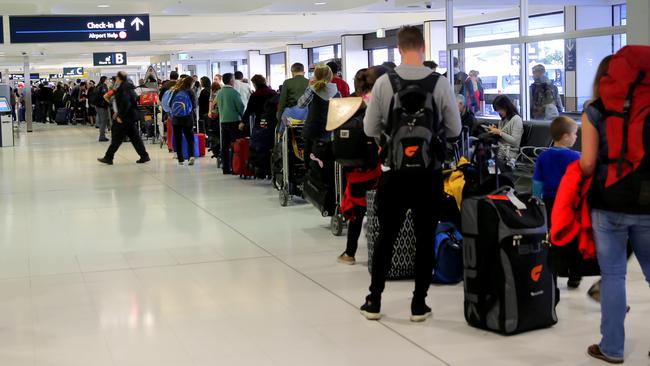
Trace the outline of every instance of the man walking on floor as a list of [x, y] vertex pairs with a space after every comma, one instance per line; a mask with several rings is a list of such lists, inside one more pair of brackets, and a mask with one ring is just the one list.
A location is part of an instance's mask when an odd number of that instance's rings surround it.
[[137, 103], [137, 96], [135, 92], [135, 86], [129, 81], [125, 72], [121, 71], [117, 75], [114, 90], [114, 107], [116, 111], [116, 121], [112, 127], [111, 143], [103, 158], [98, 158], [98, 161], [112, 166], [115, 154], [127, 135], [140, 157], [135, 163], [142, 164], [151, 160], [146, 150], [143, 142], [137, 130], [137, 123], [140, 117], [140, 113]]
[[[369, 136], [379, 138], [389, 137], [383, 148], [382, 175], [377, 193], [379, 228], [379, 237], [374, 253], [370, 292], [361, 308], [361, 313], [369, 320], [380, 319], [381, 296], [385, 286], [387, 272], [390, 266], [396, 240], [408, 209], [411, 209], [416, 241], [415, 276], [415, 288], [411, 305], [411, 321], [423, 321], [432, 314], [425, 301], [432, 276], [434, 235], [439, 216], [439, 209], [443, 194], [442, 160], [445, 138], [457, 137], [461, 131], [461, 123], [454, 95], [446, 78], [423, 66], [425, 43], [422, 33], [417, 27], [407, 26], [400, 29], [397, 36], [398, 47], [402, 58], [402, 65], [379, 78], [374, 87], [364, 120], [364, 131]], [[416, 133], [407, 132], [412, 130], [412, 123], [417, 123]], [[395, 102], [401, 103], [401, 108], [391, 109]], [[427, 98], [433, 98], [433, 105], [427, 103]], [[417, 143], [413, 144], [414, 136]]]

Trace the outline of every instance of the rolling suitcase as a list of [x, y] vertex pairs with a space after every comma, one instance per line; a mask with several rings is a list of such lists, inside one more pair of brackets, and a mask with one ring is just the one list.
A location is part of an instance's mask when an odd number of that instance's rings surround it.
[[196, 135], [195, 133], [195, 144], [198, 148], [198, 157], [202, 157], [206, 155], [206, 138], [205, 134], [201, 133], [197, 133]]
[[240, 176], [240, 178], [247, 178], [253, 176], [253, 172], [249, 168], [248, 159], [249, 161], [249, 152], [250, 138], [240, 138], [235, 141], [232, 148], [233, 154], [233, 158], [232, 165], [233, 173]]
[[464, 282], [464, 316], [469, 325], [507, 335], [515, 334], [541, 328], [549, 327], [558, 322], [555, 310], [555, 286], [553, 276], [548, 265], [548, 248], [546, 242], [547, 230], [545, 206], [541, 201], [526, 195], [517, 195], [512, 188], [506, 187], [486, 196], [466, 198], [462, 204]]
[[174, 152], [173, 139], [173, 127], [172, 122], [170, 117], [167, 121], [167, 138], [166, 136], [167, 141], [168, 151], [170, 152]]
[[59, 108], [56, 113], [55, 117], [55, 121], [57, 125], [65, 125], [69, 123], [71, 118], [71, 110], [68, 108], [63, 107], [65, 108]]
[[[390, 280], [403, 279], [410, 279], [415, 277], [415, 256], [416, 246], [415, 233], [411, 213], [408, 209], [404, 223], [398, 235], [394, 248], [390, 269], [388, 270], [386, 278]], [[372, 275], [373, 256], [374, 250], [379, 234], [379, 220], [377, 216], [376, 190], [367, 192], [367, 211], [366, 215], [367, 221], [368, 270]]]

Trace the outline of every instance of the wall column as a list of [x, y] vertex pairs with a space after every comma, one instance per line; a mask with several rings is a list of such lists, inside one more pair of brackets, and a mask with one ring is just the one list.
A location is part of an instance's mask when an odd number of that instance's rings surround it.
[[29, 56], [24, 56], [24, 75], [25, 85], [24, 89], [25, 99], [25, 107], [26, 111], [25, 116], [27, 128], [27, 132], [33, 132], [33, 118], [32, 97], [31, 86], [30, 69], [30, 65]]
[[425, 59], [428, 61], [433, 61], [437, 63], [438, 67], [437, 71], [442, 74], [447, 70], [449, 62], [447, 58], [446, 21], [426, 21], [424, 25], [425, 51]]
[[368, 67], [368, 51], [363, 49], [363, 35], [345, 35], [341, 37], [342, 63], [342, 78], [347, 82], [351, 89], [354, 89], [354, 78], [358, 70]]
[[627, 0], [627, 38], [628, 44], [643, 45], [650, 45], [650, 2], [647, 0]]
[[254, 51], [250, 50], [252, 51], [248, 51], [248, 79], [250, 80], [254, 75], [259, 74], [265, 76], [268, 80], [266, 60], [266, 55], [261, 55], [259, 50]]
[[299, 44], [291, 44], [286, 46], [286, 78], [291, 78], [291, 65], [295, 63], [300, 63], [304, 65], [306, 72], [309, 67], [308, 50], [303, 48], [303, 46]]

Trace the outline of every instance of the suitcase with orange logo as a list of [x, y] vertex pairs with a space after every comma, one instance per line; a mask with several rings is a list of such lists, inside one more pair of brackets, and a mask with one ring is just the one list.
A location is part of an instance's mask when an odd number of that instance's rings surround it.
[[467, 198], [462, 202], [463, 253], [465, 298], [464, 305], [465, 318], [469, 325], [507, 335], [515, 334], [537, 329], [549, 327], [557, 323], [555, 289], [553, 276], [548, 265], [547, 224], [546, 210], [543, 202], [528, 195], [519, 195], [511, 188], [505, 187], [492, 194], [485, 196]]

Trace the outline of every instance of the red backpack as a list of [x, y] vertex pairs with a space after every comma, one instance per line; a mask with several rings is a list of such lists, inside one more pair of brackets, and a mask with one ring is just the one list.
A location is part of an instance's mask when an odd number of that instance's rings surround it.
[[600, 79], [601, 102], [605, 110], [604, 117], [605, 143], [600, 146], [601, 163], [608, 166], [602, 168], [600, 177], [605, 201], [614, 209], [620, 209], [626, 212], [641, 208], [645, 211], [650, 208], [650, 46], [626, 46], [614, 55], [610, 62], [607, 75]]

